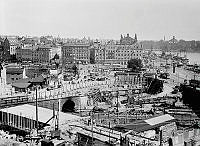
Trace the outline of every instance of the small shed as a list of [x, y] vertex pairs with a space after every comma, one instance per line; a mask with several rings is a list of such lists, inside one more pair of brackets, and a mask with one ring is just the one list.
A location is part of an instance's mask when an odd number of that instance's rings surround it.
[[15, 91], [23, 92], [27, 92], [28, 88], [31, 87], [31, 83], [21, 83], [15, 82], [17, 83], [13, 83], [12, 86], [13, 87], [15, 88]]

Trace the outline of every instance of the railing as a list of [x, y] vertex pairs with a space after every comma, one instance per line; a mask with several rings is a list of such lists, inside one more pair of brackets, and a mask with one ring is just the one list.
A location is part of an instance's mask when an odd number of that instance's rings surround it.
[[[97, 86], [97, 87], [106, 85], [111, 84], [111, 81], [103, 81], [99, 82], [90, 82], [83, 84], [84, 83], [76, 84], [71, 84], [73, 85], [69, 88], [71, 89], [67, 89], [67, 84], [56, 92], [52, 93], [51, 92], [50, 90], [49, 94], [48, 96], [45, 92], [38, 92], [38, 102], [46, 101], [50, 100], [54, 100], [59, 99], [71, 97], [79, 97], [80, 95], [80, 93], [76, 92], [80, 90], [80, 89], [89, 88], [93, 88]], [[21, 104], [31, 103], [35, 102], [36, 98], [36, 96], [33, 92], [32, 94], [22, 95], [8, 97], [0, 98], [0, 107], [3, 108], [11, 106], [13, 106]]]

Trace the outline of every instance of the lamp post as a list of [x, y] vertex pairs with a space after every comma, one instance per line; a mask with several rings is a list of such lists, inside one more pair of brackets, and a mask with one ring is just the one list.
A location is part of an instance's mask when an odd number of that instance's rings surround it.
[[37, 90], [37, 86], [35, 87], [36, 97], [35, 103], [36, 105], [36, 125], [37, 135], [38, 137], [38, 127], [39, 129], [38, 124], [38, 97]]

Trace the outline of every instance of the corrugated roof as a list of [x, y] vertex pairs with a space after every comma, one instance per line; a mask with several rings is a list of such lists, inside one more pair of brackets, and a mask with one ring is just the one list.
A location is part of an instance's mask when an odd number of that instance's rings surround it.
[[[1, 110], [1, 111], [9, 113], [20, 116], [20, 115], [24, 117], [30, 118], [31, 119], [36, 120], [36, 111], [35, 106], [27, 104], [23, 104], [25, 105], [21, 105], [13, 107], [2, 109]], [[39, 107], [38, 108], [38, 118], [39, 122], [46, 123], [53, 115], [53, 110], [45, 108]], [[68, 121], [74, 121], [82, 119], [81, 117], [67, 113], [60, 112], [59, 120], [60, 124], [63, 124], [67, 122]]]
[[132, 130], [138, 132], [146, 131], [152, 129], [157, 128], [155, 127], [160, 127], [160, 126], [168, 124], [175, 121], [176, 119], [168, 114], [164, 114], [166, 115], [163, 115], [156, 117], [146, 120], [142, 120], [135, 122], [134, 122], [130, 124], [124, 125], [119, 125], [115, 127], [118, 128], [126, 130]]
[[146, 124], [147, 122], [148, 124], [153, 126], [154, 125], [160, 124], [165, 122], [168, 121], [175, 119], [175, 118], [169, 115], [170, 114], [167, 114], [163, 115], [153, 118], [145, 120]]

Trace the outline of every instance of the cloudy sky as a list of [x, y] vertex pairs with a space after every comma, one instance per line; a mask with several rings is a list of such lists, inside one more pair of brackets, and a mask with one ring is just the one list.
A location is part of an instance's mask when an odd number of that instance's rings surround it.
[[192, 40], [190, 39], [200, 40], [200, 0], [0, 0], [0, 35], [34, 35], [32, 36], [51, 35], [65, 37], [73, 37], [77, 38], [86, 37], [106, 39], [119, 39], [120, 35], [129, 33], [132, 37], [136, 32], [139, 40], [162, 40], [165, 35], [167, 40], [174, 35], [179, 39]]

